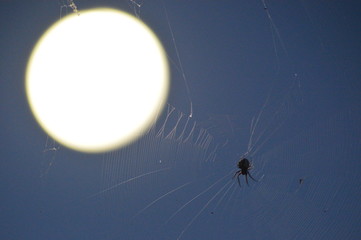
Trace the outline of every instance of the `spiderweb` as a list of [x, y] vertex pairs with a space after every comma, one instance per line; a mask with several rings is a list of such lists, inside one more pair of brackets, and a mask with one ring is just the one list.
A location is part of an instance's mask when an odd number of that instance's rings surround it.
[[[361, 213], [359, 204], [360, 182], [358, 175], [361, 169], [357, 159], [361, 154], [360, 146], [361, 118], [360, 109], [352, 105], [347, 105], [330, 112], [318, 114], [308, 109], [314, 102], [304, 100], [308, 98], [316, 99], [304, 92], [302, 84], [307, 77], [306, 70], [295, 71], [297, 65], [291, 56], [287, 42], [267, 1], [263, 0], [247, 8], [258, 7], [262, 11], [269, 44], [267, 48], [274, 52], [275, 64], [256, 93], [251, 100], [256, 103], [249, 109], [239, 107], [239, 114], [228, 114], [220, 110], [199, 121], [193, 116], [193, 105], [186, 65], [181, 59], [182, 53], [172, 21], [172, 12], [165, 3], [161, 3], [165, 29], [171, 49], [168, 53], [176, 80], [184, 83], [183, 111], [169, 103], [157, 122], [141, 139], [125, 148], [105, 154], [89, 157], [87, 171], [73, 177], [75, 184], [72, 190], [65, 191], [62, 195], [61, 207], [62, 213], [55, 213], [56, 219], [70, 219], [88, 232], [81, 236], [90, 239], [180, 239], [355, 239], [360, 235], [360, 224], [355, 222]], [[249, 158], [253, 166], [252, 175], [258, 182], [249, 181], [248, 187], [241, 174], [241, 189], [232, 177], [236, 169], [236, 164], [241, 156]], [[128, 1], [128, 5], [136, 17], [147, 18], [146, 11], [147, 1]], [[57, 153], [59, 149], [55, 143], [46, 142], [46, 154]], [[64, 168], [75, 166], [69, 161], [63, 161], [60, 168], [54, 170], [56, 175], [64, 172]], [[71, 229], [67, 224], [61, 224], [61, 229]], [[91, 184], [82, 178], [92, 178]], [[69, 232], [67, 238], [77, 235]], [[197, 116], [197, 107], [194, 112]]]

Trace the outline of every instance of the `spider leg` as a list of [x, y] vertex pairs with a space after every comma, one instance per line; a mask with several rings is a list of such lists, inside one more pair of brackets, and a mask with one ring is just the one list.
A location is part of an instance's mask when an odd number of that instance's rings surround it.
[[238, 173], [237, 178], [239, 186], [241, 187], [240, 181], [239, 177], [241, 173]]
[[241, 171], [242, 170], [240, 170], [238, 171], [233, 175], [232, 179], [234, 179], [234, 178], [238, 173], [238, 176]]
[[249, 172], [247, 172], [250, 177], [250, 178], [256, 182], [258, 182], [258, 180], [254, 179]]
[[245, 176], [246, 182], [249, 187], [248, 180], [247, 174], [248, 176], [248, 174], [246, 172]]

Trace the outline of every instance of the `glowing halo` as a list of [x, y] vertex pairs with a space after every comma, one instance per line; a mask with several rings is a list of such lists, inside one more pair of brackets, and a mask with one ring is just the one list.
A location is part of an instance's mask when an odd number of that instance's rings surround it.
[[73, 14], [58, 21], [47, 30], [37, 43], [30, 57], [27, 68], [25, 85], [28, 101], [35, 118], [41, 126], [50, 136], [63, 145], [76, 150], [86, 152], [97, 152], [108, 151], [128, 144], [144, 133], [154, 121], [166, 102], [169, 85], [169, 73], [167, 59], [161, 44], [155, 35], [146, 25], [136, 18], [126, 13], [117, 10], [106, 8], [99, 8], [80, 12], [80, 16]]

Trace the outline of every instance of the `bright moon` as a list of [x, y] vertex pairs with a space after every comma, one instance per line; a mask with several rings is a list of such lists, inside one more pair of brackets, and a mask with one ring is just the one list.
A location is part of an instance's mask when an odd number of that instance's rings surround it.
[[143, 133], [153, 124], [166, 101], [169, 85], [169, 74], [168, 65], [165, 53], [160, 42], [152, 31], [143, 23], [131, 15], [112, 9], [101, 8], [80, 12], [80, 16], [73, 14], [60, 20], [48, 29], [35, 46], [28, 63], [26, 74], [26, 91], [30, 107], [36, 119], [45, 131], [58, 142], [70, 148], [84, 152], [99, 152], [108, 151], [128, 144], [133, 141]]

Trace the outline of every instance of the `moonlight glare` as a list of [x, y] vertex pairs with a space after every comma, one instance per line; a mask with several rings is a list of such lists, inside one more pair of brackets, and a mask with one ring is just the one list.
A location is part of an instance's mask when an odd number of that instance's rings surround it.
[[36, 119], [41, 126], [50, 136], [63, 145], [76, 150], [86, 152], [99, 152], [108, 151], [128, 144], [133, 141], [148, 129], [164, 106], [167, 97], [169, 85], [169, 71], [165, 53], [161, 44], [155, 35], [144, 23], [132, 16], [117, 10], [101, 8], [81, 12], [80, 16], [73, 14], [60, 20], [48, 29], [40, 39], [34, 49], [29, 60], [26, 73], [26, 91], [30, 107]]

